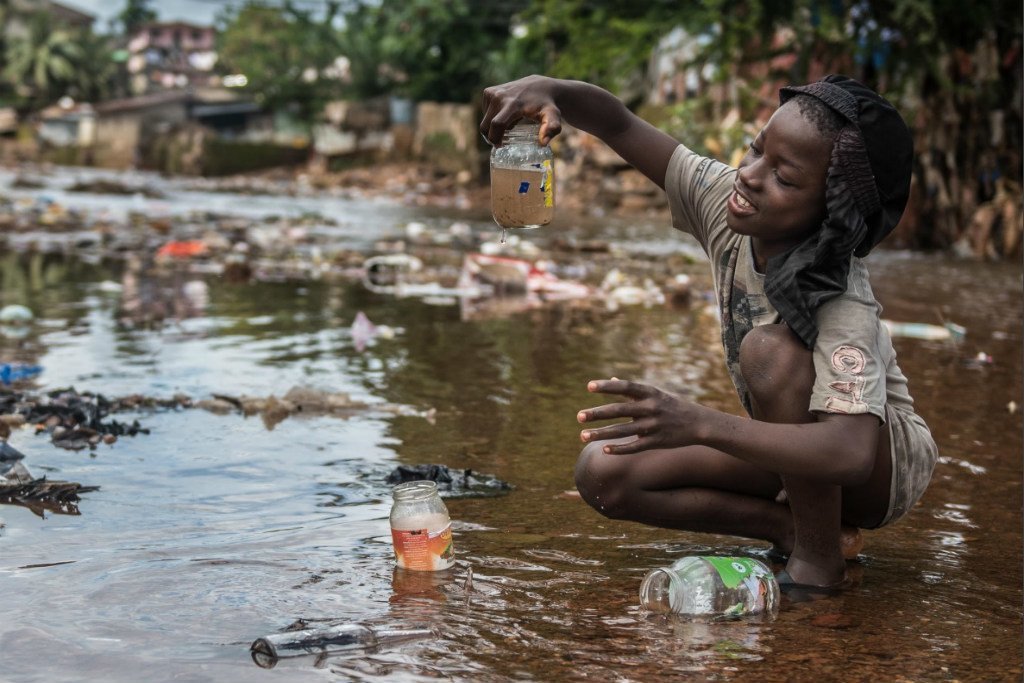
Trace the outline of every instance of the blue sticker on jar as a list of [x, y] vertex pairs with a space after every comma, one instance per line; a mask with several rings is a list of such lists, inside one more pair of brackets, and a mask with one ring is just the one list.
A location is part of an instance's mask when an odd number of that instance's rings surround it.
[[519, 188], [519, 194], [525, 194], [528, 192], [530, 184], [528, 181], [521, 181]]

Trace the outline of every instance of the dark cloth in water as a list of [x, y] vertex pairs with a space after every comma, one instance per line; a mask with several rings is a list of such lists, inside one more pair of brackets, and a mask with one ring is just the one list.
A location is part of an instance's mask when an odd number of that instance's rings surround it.
[[386, 481], [390, 486], [411, 481], [427, 480], [437, 482], [439, 494], [444, 498], [485, 497], [503, 495], [513, 488], [510, 484], [491, 475], [475, 472], [470, 469], [459, 469], [453, 470], [447, 466], [439, 464], [422, 464], [413, 466], [399, 465], [387, 476]]

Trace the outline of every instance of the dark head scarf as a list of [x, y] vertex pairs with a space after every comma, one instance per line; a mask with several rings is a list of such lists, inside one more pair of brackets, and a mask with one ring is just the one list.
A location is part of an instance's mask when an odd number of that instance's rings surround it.
[[862, 84], [845, 76], [831, 75], [820, 81], [799, 87], [785, 87], [780, 90], [780, 103], [784, 104], [795, 95], [802, 94], [819, 99], [840, 115], [846, 124], [837, 134], [826, 179], [826, 217], [820, 229], [794, 248], [769, 260], [765, 282], [766, 295], [783, 319], [809, 348], [813, 347], [818, 331], [815, 315], [819, 305], [845, 292], [852, 255], [863, 257], [897, 226], [909, 196], [913, 153], [912, 136], [901, 116], [889, 102]]

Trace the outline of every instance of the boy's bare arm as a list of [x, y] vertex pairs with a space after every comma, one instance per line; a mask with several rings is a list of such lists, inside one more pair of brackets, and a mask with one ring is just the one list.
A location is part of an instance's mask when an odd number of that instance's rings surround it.
[[621, 101], [606, 90], [584, 82], [553, 79], [541, 76], [530, 76], [519, 80], [485, 89], [483, 102], [484, 114], [479, 130], [490, 143], [500, 145], [503, 133], [523, 117], [541, 123], [540, 144], [547, 144], [560, 132], [563, 121], [597, 137], [606, 143], [628, 163], [663, 188], [669, 161], [679, 142], [629, 111]]
[[856, 486], [866, 482], [872, 470], [879, 439], [880, 421], [873, 415], [820, 415], [817, 422], [798, 424], [770, 423], [731, 415], [695, 403], [648, 385], [622, 380], [592, 381], [587, 387], [592, 391], [621, 395], [632, 400], [579, 411], [579, 422], [626, 418], [631, 421], [585, 431], [580, 435], [586, 442], [635, 436], [635, 440], [606, 446], [607, 453], [630, 454], [657, 448], [674, 448], [698, 444], [716, 448], [764, 469], [784, 476], [796, 476], [844, 486]]

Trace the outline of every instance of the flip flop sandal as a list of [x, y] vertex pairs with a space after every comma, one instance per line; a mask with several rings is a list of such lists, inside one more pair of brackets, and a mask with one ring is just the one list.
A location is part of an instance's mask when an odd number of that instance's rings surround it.
[[850, 586], [850, 582], [847, 578], [836, 584], [828, 586], [822, 586], [800, 583], [794, 580], [786, 570], [781, 570], [774, 575], [781, 592], [788, 596], [791, 602], [798, 603], [814, 601], [837, 596], [843, 593]]

